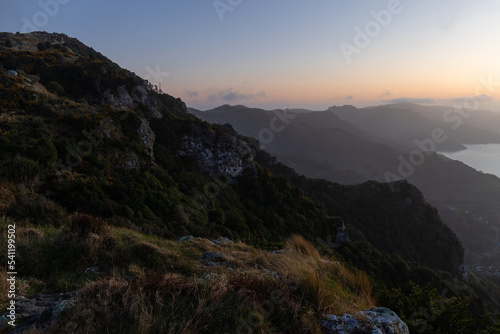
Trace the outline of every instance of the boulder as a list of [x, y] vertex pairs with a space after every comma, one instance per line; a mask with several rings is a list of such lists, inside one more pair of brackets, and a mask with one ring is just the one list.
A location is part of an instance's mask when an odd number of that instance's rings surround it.
[[219, 252], [214, 253], [210, 252], [204, 252], [202, 255], [202, 259], [205, 260], [213, 260], [224, 261], [225, 255], [222, 253], [217, 253]]
[[322, 325], [328, 334], [363, 334], [367, 333], [374, 334], [410, 334], [409, 330], [406, 324], [392, 311], [383, 307], [379, 307], [370, 310], [362, 311], [356, 316], [345, 314], [341, 316], [328, 315], [326, 319], [322, 321]]
[[204, 265], [204, 268], [209, 267], [217, 266], [221, 266], [226, 264], [226, 255], [222, 253], [214, 252], [216, 253], [210, 252], [204, 252], [202, 255], [201, 263], [205, 264]]
[[221, 237], [215, 240], [212, 240], [212, 242], [218, 245], [233, 245], [234, 243], [233, 241], [226, 237]]

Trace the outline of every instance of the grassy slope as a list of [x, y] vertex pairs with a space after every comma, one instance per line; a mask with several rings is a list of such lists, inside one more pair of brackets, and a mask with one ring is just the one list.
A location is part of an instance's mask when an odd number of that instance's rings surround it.
[[[312, 245], [299, 236], [288, 240], [286, 253], [274, 254], [238, 242], [217, 245], [202, 237], [182, 243], [168, 240], [125, 228], [110, 227], [100, 219], [80, 214], [75, 216], [71, 227], [51, 228], [38, 228], [18, 225], [17, 237], [19, 271], [24, 273], [19, 283], [19, 294], [29, 295], [36, 291], [46, 293], [82, 289], [74, 309], [70, 309], [57, 324], [45, 332], [55, 332], [74, 322], [83, 333], [93, 332], [99, 323], [98, 333], [144, 333], [175, 332], [192, 333], [235, 332], [240, 328], [250, 328], [265, 333], [289, 332], [295, 330], [302, 332], [320, 333], [319, 320], [326, 313], [351, 313], [374, 306], [369, 278], [360, 271], [347, 269], [336, 260], [322, 258]], [[200, 261], [204, 252], [224, 253], [224, 258], [216, 260], [217, 265], [207, 267]], [[2, 308], [6, 305], [6, 287], [2, 286]], [[3, 237], [0, 243], [4, 247], [7, 241]], [[92, 273], [85, 269], [97, 267]], [[90, 314], [93, 319], [92, 323], [87, 322]], [[1, 277], [7, 276], [2, 270]]]

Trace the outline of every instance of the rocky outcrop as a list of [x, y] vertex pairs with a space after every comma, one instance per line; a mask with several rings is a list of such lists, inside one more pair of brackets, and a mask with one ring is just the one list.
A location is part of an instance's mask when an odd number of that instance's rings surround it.
[[178, 155], [181, 156], [189, 156], [193, 157], [202, 171], [215, 176], [224, 174], [228, 176], [231, 183], [246, 170], [249, 169], [255, 171], [255, 167], [252, 162], [253, 158], [251, 149], [247, 143], [235, 137], [224, 135], [220, 135], [213, 131], [199, 127], [194, 127], [192, 133], [183, 137]]
[[361, 312], [356, 316], [345, 314], [341, 316], [328, 315], [326, 320], [322, 320], [322, 325], [328, 334], [364, 334], [368, 333], [373, 334], [410, 334], [408, 327], [397, 315], [397, 314], [386, 308], [380, 307]]
[[162, 118], [163, 116], [157, 109], [157, 102], [153, 95], [150, 94], [150, 89], [146, 80], [136, 85], [130, 93], [124, 85], [118, 87], [116, 92], [114, 95], [109, 89], [102, 94], [102, 103], [107, 103], [116, 108], [120, 106], [124, 106], [134, 110], [140, 105], [146, 106], [152, 113], [143, 116], [154, 118]]
[[[11, 334], [22, 333], [28, 330], [36, 328], [41, 331], [51, 326], [58, 318], [62, 311], [74, 304], [74, 301], [78, 291], [47, 295], [38, 295], [31, 298], [16, 299], [16, 322], [17, 326], [10, 331]], [[1, 330], [11, 327], [8, 324], [9, 319], [6, 312], [0, 318], [0, 330]]]
[[[145, 147], [145, 151], [151, 156], [151, 162], [154, 163], [154, 154], [153, 150], [155, 139], [155, 134], [149, 125], [149, 119], [154, 118], [162, 118], [163, 116], [157, 109], [157, 101], [148, 91], [146, 80], [136, 86], [132, 91], [131, 96], [125, 86], [118, 86], [116, 94], [111, 94], [110, 90], [105, 91], [102, 95], [102, 103], [106, 103], [119, 110], [130, 109], [136, 111], [141, 104], [149, 108], [151, 112], [146, 115], [142, 113], [138, 113], [141, 122], [138, 130], [142, 143]], [[132, 161], [128, 155], [126, 166], [121, 166], [121, 168], [129, 169], [141, 167], [137, 164], [133, 158]]]
[[190, 241], [194, 239], [196, 239], [192, 236], [184, 236], [180, 238], [179, 237], [178, 242], [185, 242]]
[[154, 118], [162, 118], [163, 116], [157, 109], [157, 100], [149, 92], [150, 89], [145, 82], [135, 87], [134, 91], [132, 92], [132, 96], [135, 100], [149, 108], [151, 110], [151, 114], [146, 116]]
[[212, 242], [218, 245], [223, 245], [221, 246], [228, 245], [234, 245], [234, 242], [228, 238], [226, 237], [221, 237], [215, 240], [212, 240]]
[[142, 144], [146, 147], [146, 151], [151, 157], [154, 162], [154, 155], [153, 148], [155, 140], [155, 134], [151, 128], [150, 128], [147, 120], [143, 118], [141, 118], [141, 123], [139, 129], [139, 133], [141, 138]]
[[205, 268], [208, 267], [218, 266], [225, 265], [226, 263], [226, 256], [224, 253], [216, 252], [205, 252], [202, 254], [202, 258], [200, 262], [203, 263]]
[[141, 166], [138, 156], [134, 153], [128, 153], [124, 158], [123, 163], [119, 164], [116, 165], [116, 168], [124, 169], [128, 170], [140, 168]]
[[329, 219], [329, 223], [333, 224], [332, 225], [332, 230], [334, 234], [334, 242], [338, 244], [349, 242], [350, 240], [348, 233], [348, 231], [342, 218], [338, 217], [333, 217]]

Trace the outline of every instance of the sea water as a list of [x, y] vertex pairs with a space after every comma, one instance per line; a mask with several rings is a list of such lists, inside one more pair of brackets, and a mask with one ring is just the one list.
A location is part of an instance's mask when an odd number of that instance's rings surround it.
[[470, 166], [479, 171], [495, 175], [500, 178], [500, 144], [476, 144], [472, 145], [464, 145], [468, 149], [456, 152], [437, 152], [451, 159], [460, 161]]

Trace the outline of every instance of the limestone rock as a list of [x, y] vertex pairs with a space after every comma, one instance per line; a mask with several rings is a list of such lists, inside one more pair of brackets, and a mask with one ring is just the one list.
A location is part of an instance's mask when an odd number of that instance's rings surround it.
[[[53, 294], [49, 295], [37, 295], [31, 298], [20, 298], [16, 300], [16, 323], [18, 326], [8, 333], [23, 333], [28, 330], [35, 328], [42, 331], [54, 323], [64, 309], [70, 307], [74, 304], [74, 300], [78, 292], [74, 290], [73, 292]], [[9, 319], [6, 317], [7, 312], [0, 317], [0, 330], [7, 328]]]
[[127, 86], [122, 85], [117, 88], [116, 94], [112, 94], [110, 90], [105, 91], [102, 95], [102, 103], [108, 103], [117, 108], [121, 105], [129, 108], [135, 110], [140, 104], [144, 105], [150, 109], [151, 113], [143, 116], [155, 118], [162, 118], [163, 116], [157, 109], [157, 102], [155, 98], [150, 94], [150, 90], [147, 85], [146, 81], [138, 84], [134, 88], [130, 94], [126, 87]]
[[409, 330], [407, 326], [397, 315], [397, 314], [386, 308], [380, 307], [369, 310], [360, 312], [359, 316], [356, 317], [349, 314], [345, 314], [341, 316], [328, 315], [326, 320], [322, 320], [322, 325], [328, 334], [363, 334], [367, 333], [374, 334], [410, 334]]
[[229, 178], [226, 182], [231, 183], [247, 169], [256, 170], [252, 162], [253, 158], [250, 148], [247, 143], [235, 137], [225, 135], [223, 136], [217, 136], [214, 132], [207, 129], [198, 128], [194, 128], [191, 134], [183, 136], [178, 156], [192, 156], [195, 160], [202, 171], [217, 177], [221, 174], [227, 175]]
[[194, 239], [194, 237], [190, 235], [191, 236], [184, 236], [178, 239], [178, 242], [183, 242], [190, 241]]
[[147, 120], [143, 118], [141, 118], [141, 123], [139, 129], [139, 133], [141, 137], [142, 142], [146, 148], [146, 151], [151, 157], [154, 161], [154, 155], [153, 148], [155, 140], [155, 134], [151, 128], [150, 128]]
[[226, 237], [222, 237], [215, 240], [212, 240], [212, 242], [218, 245], [233, 245], [234, 243], [233, 241]]
[[201, 261], [205, 266], [203, 267], [210, 267], [224, 265], [226, 264], [226, 255], [222, 253], [216, 252], [215, 253], [209, 252], [203, 252]]
[[126, 155], [126, 156], [123, 163], [115, 166], [118, 168], [125, 169], [129, 170], [139, 168], [141, 167], [140, 162], [138, 156], [134, 153], [130, 153]]
[[208, 252], [204, 252], [202, 255], [202, 259], [205, 260], [215, 260], [224, 261], [225, 255], [222, 253], [217, 253], [219, 252], [214, 253]]

